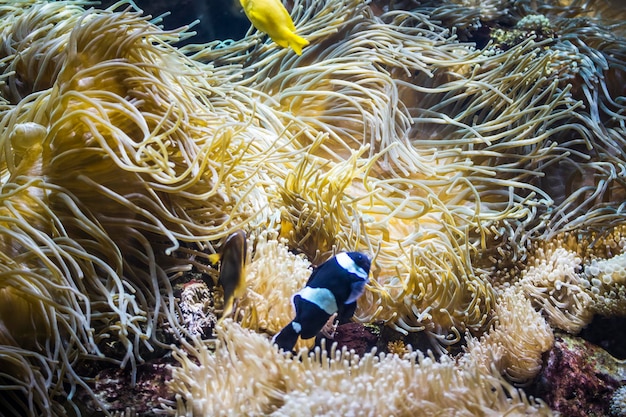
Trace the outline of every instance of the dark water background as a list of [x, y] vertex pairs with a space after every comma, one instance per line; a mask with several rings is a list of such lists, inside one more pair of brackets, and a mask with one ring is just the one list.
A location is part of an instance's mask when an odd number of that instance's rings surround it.
[[[146, 15], [157, 17], [169, 12], [170, 14], [164, 17], [162, 24], [165, 29], [172, 29], [187, 25], [196, 20], [201, 21], [191, 29], [198, 34], [185, 43], [202, 43], [214, 40], [239, 39], [243, 37], [250, 25], [243, 12], [238, 0], [180, 0], [176, 1], [168, 0], [135, 0], [135, 4], [144, 11]], [[118, 0], [104, 0], [100, 7], [105, 8], [115, 3]]]

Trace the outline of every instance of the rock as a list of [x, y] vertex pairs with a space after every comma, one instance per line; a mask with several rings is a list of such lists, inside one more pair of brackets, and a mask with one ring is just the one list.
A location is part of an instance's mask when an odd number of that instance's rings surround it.
[[[173, 358], [168, 357], [153, 360], [137, 366], [136, 380], [134, 386], [130, 369], [121, 369], [115, 366], [102, 369], [89, 384], [100, 401], [110, 413], [125, 412], [131, 415], [142, 416], [154, 415], [153, 409], [158, 408], [165, 399], [175, 401], [174, 395], [169, 389], [167, 383], [171, 378], [171, 371], [170, 366], [176, 364]], [[83, 415], [94, 415], [99, 409], [92, 398], [82, 387], [77, 394], [83, 406]]]
[[614, 391], [626, 381], [626, 365], [613, 357], [604, 350], [580, 338], [562, 334], [558, 336], [552, 349], [546, 354], [544, 366], [537, 382], [535, 395], [542, 398], [552, 409], [568, 417], [609, 416], [609, 407]]
[[[361, 357], [367, 352], [377, 345], [378, 335], [374, 334], [371, 328], [359, 323], [351, 322], [337, 326], [333, 339], [327, 340], [326, 347], [329, 348], [333, 343], [337, 343], [337, 348], [341, 350], [344, 346], [349, 350], [353, 350]], [[318, 340], [316, 340], [317, 345]]]

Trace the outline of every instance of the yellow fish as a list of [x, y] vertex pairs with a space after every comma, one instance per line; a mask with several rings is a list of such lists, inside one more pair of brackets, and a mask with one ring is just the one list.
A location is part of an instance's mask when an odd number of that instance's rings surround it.
[[232, 311], [235, 299], [240, 297], [244, 294], [246, 286], [245, 273], [245, 265], [247, 249], [247, 241], [245, 232], [240, 229], [227, 237], [222, 247], [219, 255], [215, 254], [209, 256], [209, 261], [214, 264], [220, 262], [219, 273], [219, 284], [222, 286], [224, 295], [224, 309], [220, 320], [228, 316]]
[[280, 0], [239, 0], [242, 6], [246, 15], [256, 29], [269, 35], [273, 41], [282, 47], [291, 47], [298, 55], [302, 55], [302, 48], [310, 43], [307, 40], [295, 34], [295, 26], [291, 17], [286, 9]]

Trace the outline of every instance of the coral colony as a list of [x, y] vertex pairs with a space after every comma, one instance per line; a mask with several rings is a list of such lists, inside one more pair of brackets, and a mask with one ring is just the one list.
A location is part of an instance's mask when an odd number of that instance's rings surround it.
[[[272, 37], [252, 27], [242, 39], [175, 46], [181, 38], [194, 40], [188, 28], [163, 30], [160, 19], [145, 15], [127, 0], [105, 9], [94, 8], [90, 1], [0, 1], [0, 409], [3, 416], [154, 415], [555, 415], [559, 410], [525, 388], [543, 371], [543, 357], [563, 334], [577, 335], [596, 316], [617, 317], [626, 315], [626, 12], [601, 1], [511, 0], [371, 2], [359, 0], [296, 0], [285, 4], [290, 16], [280, 16], [290, 35], [260, 24], [261, 16], [282, 13], [277, 1], [262, 3], [249, 19]], [[328, 309], [314, 326], [317, 338], [285, 342], [286, 350], [271, 342], [295, 317], [304, 293], [318, 307], [331, 299], [317, 297], [352, 267], [347, 258], [314, 291], [307, 281], [328, 262], [356, 251], [366, 255], [368, 273], [350, 325], [382, 341], [359, 352], [331, 345], [336, 324]], [[624, 389], [606, 393], [606, 411], [623, 412]], [[142, 388], [155, 397], [118, 396]], [[299, 44], [284, 48], [285, 39], [297, 35]]]

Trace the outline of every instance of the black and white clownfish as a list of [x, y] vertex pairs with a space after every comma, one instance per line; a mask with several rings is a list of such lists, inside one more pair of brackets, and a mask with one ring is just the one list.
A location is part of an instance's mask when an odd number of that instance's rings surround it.
[[316, 336], [328, 321], [336, 312], [340, 323], [348, 322], [352, 317], [356, 308], [356, 301], [363, 293], [368, 280], [371, 262], [367, 256], [358, 252], [342, 252], [333, 257], [314, 270], [304, 288], [294, 295], [293, 301], [297, 316], [273, 338], [273, 342], [280, 348], [286, 351], [292, 351], [299, 337], [306, 339]]

